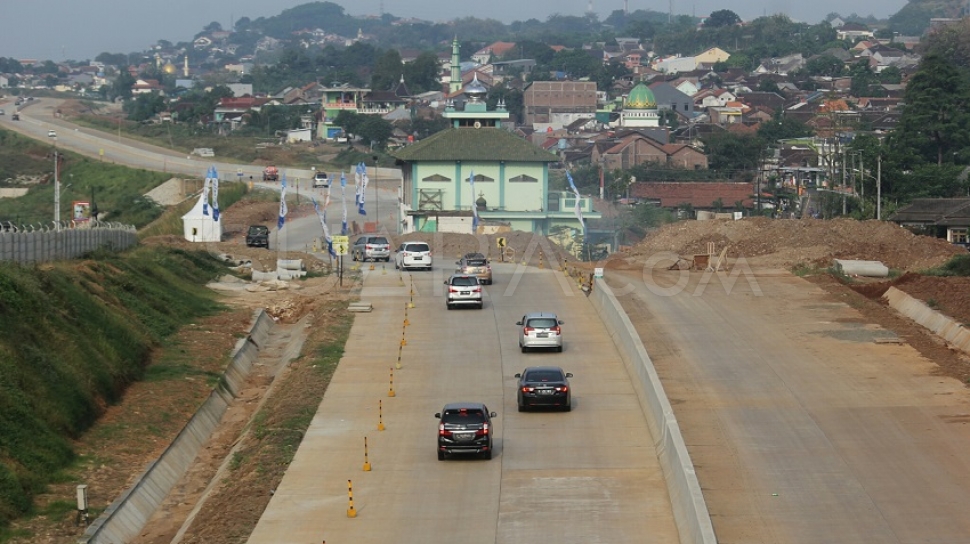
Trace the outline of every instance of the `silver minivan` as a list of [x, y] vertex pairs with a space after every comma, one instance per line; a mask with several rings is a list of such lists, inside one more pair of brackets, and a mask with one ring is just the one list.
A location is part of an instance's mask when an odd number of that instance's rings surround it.
[[525, 315], [515, 324], [520, 326], [519, 339], [519, 347], [523, 353], [532, 348], [551, 348], [560, 353], [563, 348], [562, 331], [560, 326], [564, 323], [553, 313], [531, 313]]
[[424, 242], [403, 242], [394, 253], [395, 268], [403, 270], [415, 268], [422, 268], [427, 270], [431, 270], [433, 266], [433, 258], [430, 246]]

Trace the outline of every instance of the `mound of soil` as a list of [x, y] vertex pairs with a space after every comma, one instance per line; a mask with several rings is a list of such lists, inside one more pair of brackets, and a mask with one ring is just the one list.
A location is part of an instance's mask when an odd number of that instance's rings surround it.
[[717, 255], [726, 247], [728, 259], [745, 258], [750, 265], [771, 268], [792, 268], [798, 266], [830, 266], [833, 259], [878, 260], [890, 268], [906, 271], [917, 271], [939, 266], [957, 254], [966, 253], [965, 249], [938, 238], [917, 235], [893, 223], [882, 221], [860, 221], [849, 219], [819, 220], [779, 220], [767, 218], [746, 218], [738, 221], [719, 220], [678, 222], [661, 228], [633, 248], [627, 256], [639, 261], [657, 252], [671, 252], [686, 256], [707, 253], [709, 243], [713, 243]]

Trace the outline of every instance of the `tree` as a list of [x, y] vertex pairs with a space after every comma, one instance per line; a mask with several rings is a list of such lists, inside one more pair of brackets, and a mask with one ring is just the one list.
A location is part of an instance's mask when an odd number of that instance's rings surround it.
[[736, 25], [742, 22], [740, 17], [733, 11], [727, 9], [723, 9], [712, 12], [710, 16], [704, 21], [704, 26], [708, 28], [718, 28]]
[[128, 114], [128, 119], [133, 121], [140, 122], [146, 121], [160, 112], [165, 111], [166, 105], [164, 97], [157, 93], [144, 93], [139, 95], [133, 100], [126, 101], [123, 107], [124, 111]]
[[377, 59], [371, 78], [371, 88], [376, 91], [385, 91], [390, 89], [398, 83], [403, 73], [403, 66], [400, 54], [396, 49], [389, 49]]
[[428, 51], [422, 53], [413, 61], [404, 65], [403, 68], [404, 78], [409, 90], [414, 94], [439, 89], [441, 84], [438, 79], [439, 75], [439, 62], [436, 54]]
[[764, 78], [759, 82], [758, 87], [758, 91], [763, 92], [771, 92], [780, 93], [780, 89], [777, 83], [773, 79]]
[[358, 134], [366, 144], [368, 141], [372, 147], [379, 148], [384, 148], [393, 133], [393, 125], [378, 115], [363, 115], [363, 119], [358, 128]]
[[762, 123], [758, 128], [757, 135], [762, 141], [772, 144], [780, 140], [785, 139], [799, 138], [812, 135], [813, 131], [809, 126], [802, 122], [792, 118], [778, 115], [770, 122]]
[[896, 147], [911, 147], [923, 161], [932, 162], [940, 166], [953, 160], [954, 154], [970, 145], [970, 112], [970, 79], [964, 71], [960, 71], [954, 64], [937, 54], [931, 54], [923, 59], [919, 69], [908, 82], [904, 97], [906, 105], [901, 114], [898, 127], [892, 140]]
[[124, 54], [114, 54], [103, 52], [95, 57], [95, 61], [102, 63], [108, 66], [112, 66], [120, 68], [125, 68], [128, 64], [128, 57]]
[[756, 172], [765, 145], [758, 137], [747, 135], [736, 135], [732, 133], [714, 133], [702, 139], [709, 163], [710, 169], [720, 171], [725, 177], [733, 178], [743, 171]]

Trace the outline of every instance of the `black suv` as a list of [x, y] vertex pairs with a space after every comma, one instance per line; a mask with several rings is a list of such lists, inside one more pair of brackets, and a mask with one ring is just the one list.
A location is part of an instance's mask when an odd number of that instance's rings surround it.
[[435, 418], [439, 419], [437, 445], [438, 460], [444, 460], [447, 454], [460, 454], [467, 453], [476, 454], [485, 459], [492, 459], [493, 444], [491, 418], [497, 417], [494, 412], [489, 412], [486, 406], [481, 403], [452, 403], [444, 406], [441, 412], [435, 414]]
[[246, 237], [246, 243], [247, 247], [264, 247], [268, 249], [269, 243], [269, 230], [267, 226], [263, 225], [250, 225]]

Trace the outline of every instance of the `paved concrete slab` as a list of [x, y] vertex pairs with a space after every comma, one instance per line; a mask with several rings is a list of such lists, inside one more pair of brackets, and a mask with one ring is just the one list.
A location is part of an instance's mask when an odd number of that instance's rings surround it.
[[[274, 544], [318, 542], [366, 544], [395, 542], [448, 543], [518, 543], [523, 541], [671, 543], [678, 539], [663, 478], [646, 424], [630, 381], [607, 332], [586, 298], [556, 272], [495, 263], [495, 284], [484, 287], [488, 294], [484, 309], [446, 310], [441, 283], [450, 270], [396, 274], [367, 274], [361, 298], [375, 303], [373, 312], [356, 316], [344, 356], [298, 453], [248, 542]], [[495, 419], [496, 451], [493, 460], [454, 459], [438, 462], [434, 449], [437, 423], [433, 416], [447, 401], [482, 401], [499, 414]], [[573, 373], [574, 411], [517, 413], [514, 374], [529, 365], [558, 365]], [[564, 321], [565, 349], [562, 353], [518, 351], [516, 322], [526, 311], [556, 311]], [[348, 518], [347, 480], [353, 480], [356, 518]], [[372, 472], [363, 472], [363, 440], [366, 435]], [[407, 310], [408, 326], [404, 327], [404, 303], [409, 300], [413, 278], [415, 307]], [[401, 369], [394, 369], [394, 397], [389, 397], [390, 373], [401, 352]], [[377, 432], [379, 403], [386, 430]], [[408, 344], [400, 349], [402, 330]]]

